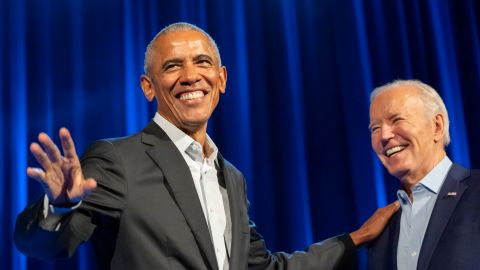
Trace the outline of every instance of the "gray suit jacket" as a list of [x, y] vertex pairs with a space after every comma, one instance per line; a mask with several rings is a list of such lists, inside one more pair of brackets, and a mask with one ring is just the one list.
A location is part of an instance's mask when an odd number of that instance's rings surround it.
[[[82, 203], [80, 207], [65, 217], [59, 230], [55, 232], [46, 231], [38, 226], [42, 205], [40, 201], [29, 206], [18, 216], [14, 237], [17, 248], [28, 256], [45, 259], [69, 257], [74, 253], [79, 244], [90, 239], [93, 243], [99, 268], [104, 269], [218, 269], [210, 235], [188, 166], [176, 147], [160, 127], [152, 121], [143, 131], [129, 137], [99, 141], [92, 145], [82, 158], [82, 168], [86, 177], [92, 177], [97, 180], [98, 186]], [[232, 228], [232, 239], [230, 259], [230, 269], [340, 269], [356, 266], [356, 251], [349, 236], [345, 235], [311, 245], [306, 252], [298, 252], [291, 255], [284, 253], [272, 253], [267, 250], [263, 238], [257, 231], [255, 224], [249, 220], [244, 177], [238, 170], [219, 155], [219, 177], [224, 179], [228, 195]]]

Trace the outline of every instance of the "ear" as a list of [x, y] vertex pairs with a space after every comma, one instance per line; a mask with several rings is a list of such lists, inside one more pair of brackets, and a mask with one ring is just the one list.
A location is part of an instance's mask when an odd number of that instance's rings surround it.
[[149, 102], [150, 102], [154, 99], [155, 95], [154, 87], [151, 78], [144, 74], [144, 75], [141, 76], [140, 81], [140, 85], [144, 94], [144, 95]]
[[438, 112], [435, 116], [434, 121], [434, 142], [438, 142], [444, 139], [444, 118], [443, 114], [439, 113]]
[[227, 71], [225, 66], [223, 66], [219, 68], [220, 86], [220, 93], [224, 94], [225, 93], [227, 77]]

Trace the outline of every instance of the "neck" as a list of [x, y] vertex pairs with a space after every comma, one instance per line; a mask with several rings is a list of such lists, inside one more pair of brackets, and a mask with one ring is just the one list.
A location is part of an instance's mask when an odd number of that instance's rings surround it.
[[206, 134], [207, 126], [206, 123], [203, 127], [196, 129], [191, 130], [187, 129], [183, 129], [184, 132], [193, 139], [197, 142], [201, 144], [202, 148], [202, 158], [206, 157], [204, 156], [209, 156], [213, 150], [208, 144], [207, 141], [207, 136]]
[[403, 184], [405, 190], [411, 199], [412, 199], [412, 188], [416, 185], [429, 173], [441, 162], [446, 155], [446, 153], [443, 148], [439, 153], [434, 156], [437, 156], [433, 159], [431, 161], [428, 165], [426, 170], [418, 172], [419, 173], [408, 173], [400, 179]]

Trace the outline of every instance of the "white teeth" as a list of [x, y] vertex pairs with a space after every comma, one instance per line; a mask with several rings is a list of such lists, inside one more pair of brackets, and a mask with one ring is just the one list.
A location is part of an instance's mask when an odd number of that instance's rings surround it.
[[188, 92], [181, 94], [182, 95], [178, 98], [181, 100], [189, 100], [203, 97], [204, 95], [203, 91], [196, 91], [192, 92]]
[[388, 156], [390, 156], [404, 149], [406, 147], [404, 146], [396, 146], [386, 150], [385, 154]]

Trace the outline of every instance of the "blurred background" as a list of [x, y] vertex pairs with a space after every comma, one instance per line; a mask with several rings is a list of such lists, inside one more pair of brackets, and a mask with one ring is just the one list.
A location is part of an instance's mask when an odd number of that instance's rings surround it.
[[[167, 1], [145, 0], [0, 0], [0, 149], [0, 259], [3, 269], [95, 269], [94, 255], [88, 244], [81, 247], [72, 259], [49, 262], [25, 258], [13, 245], [12, 236], [16, 215], [29, 203], [42, 196], [40, 185], [25, 176], [26, 164], [36, 165], [27, 148], [41, 130], [58, 139], [58, 129], [63, 126], [70, 128], [80, 155], [95, 139], [123, 136], [139, 132], [154, 115], [156, 105], [146, 101], [139, 86], [139, 77], [142, 73], [144, 50], [156, 33], [171, 22], [184, 21], [195, 24], [209, 32], [219, 45], [223, 63], [228, 69], [227, 91], [209, 124], [209, 132], [224, 156], [243, 172], [247, 180], [251, 217], [257, 224], [271, 251], [291, 251], [304, 249], [310, 243], [357, 229], [378, 208], [394, 200], [399, 181], [388, 175], [371, 149], [368, 126], [369, 94], [373, 88], [396, 79], [419, 79], [434, 87], [444, 99], [450, 115], [452, 144], [447, 148], [450, 158], [463, 166], [480, 168], [480, 107], [476, 104], [480, 99], [480, 1], [421, 0], [360, 1], [354, 0], [185, 0]], [[360, 250], [360, 269], [365, 269], [365, 250]]]

